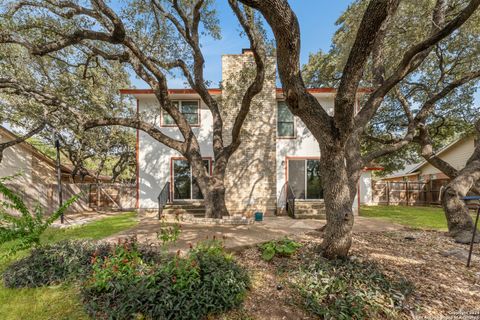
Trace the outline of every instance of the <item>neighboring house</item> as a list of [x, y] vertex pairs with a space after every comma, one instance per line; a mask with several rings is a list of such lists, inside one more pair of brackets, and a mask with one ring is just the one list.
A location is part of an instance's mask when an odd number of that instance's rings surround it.
[[[442, 189], [450, 180], [447, 176], [435, 167], [426, 161], [416, 164], [407, 166], [405, 169], [383, 178], [379, 181], [374, 181], [372, 185], [374, 203], [418, 205], [421, 204], [440, 204]], [[458, 139], [436, 152], [437, 156], [448, 163], [456, 169], [462, 169], [474, 150], [474, 136], [470, 135]]]
[[[264, 88], [255, 99], [242, 129], [242, 144], [230, 159], [226, 176], [226, 201], [229, 211], [234, 214], [250, 215], [257, 210], [270, 214], [280, 211], [285, 207], [285, 188], [287, 181], [296, 195], [297, 203], [307, 201], [322, 203], [323, 199], [322, 177], [319, 167], [320, 152], [318, 143], [300, 120], [292, 115], [285, 103], [282, 89], [276, 87], [275, 61], [272, 59], [268, 65]], [[176, 202], [191, 202], [202, 199], [202, 195], [192, 176], [189, 163], [176, 151], [158, 142], [140, 130], [137, 134], [137, 188], [137, 207], [145, 210], [158, 208], [157, 197], [167, 182], [171, 182], [171, 198]], [[211, 173], [213, 167], [212, 132], [212, 115], [197, 93], [190, 89], [170, 89], [170, 96], [190, 122], [199, 141], [202, 154], [205, 158], [205, 164]], [[238, 109], [240, 97], [234, 87], [238, 80], [238, 75], [244, 66], [253, 62], [253, 58], [250, 52], [244, 50], [243, 54], [222, 56], [222, 89], [210, 89], [210, 93], [218, 99], [222, 99], [222, 110], [224, 122], [224, 140], [228, 143], [233, 120]], [[172, 118], [164, 111], [160, 111], [159, 103], [150, 89], [124, 89], [120, 93], [132, 95], [137, 99], [137, 110], [166, 134], [180, 140], [181, 136]], [[308, 89], [321, 103], [328, 113], [332, 115], [335, 92], [333, 88]], [[355, 208], [359, 203], [371, 203], [370, 181], [371, 171], [366, 170], [360, 181], [359, 199], [355, 200]], [[359, 94], [366, 92], [362, 89]]]
[[[438, 169], [426, 161], [419, 162], [421, 163], [408, 166], [403, 170], [382, 178], [383, 181], [418, 181], [422, 182], [437, 181], [449, 181], [448, 177]], [[465, 166], [467, 161], [474, 151], [474, 135], [469, 135], [456, 140], [436, 152], [436, 155], [448, 163], [456, 169], [460, 170]]]
[[[58, 205], [57, 186], [57, 179], [56, 162], [33, 146], [27, 142], [22, 142], [3, 151], [3, 159], [0, 165], [0, 177], [15, 176], [13, 180], [6, 182], [23, 196], [25, 201], [32, 205], [37, 203], [41, 205], [45, 208], [54, 208]], [[65, 199], [72, 195], [82, 191], [77, 187], [72, 187], [73, 182], [71, 177], [72, 169], [66, 165], [61, 165], [61, 172], [62, 182], [65, 188]], [[0, 142], [15, 140], [16, 135], [0, 125]], [[108, 181], [109, 177], [102, 177], [104, 182]], [[92, 182], [89, 177], [84, 183]], [[78, 210], [83, 209], [87, 209], [82, 206]], [[75, 206], [79, 206], [79, 201]]]

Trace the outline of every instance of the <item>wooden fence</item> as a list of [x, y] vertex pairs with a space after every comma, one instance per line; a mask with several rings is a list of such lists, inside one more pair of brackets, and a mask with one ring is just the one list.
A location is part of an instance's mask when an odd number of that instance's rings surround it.
[[428, 182], [418, 182], [408, 181], [396, 182], [372, 181], [372, 199], [374, 203], [390, 205], [440, 205], [440, 194], [443, 187], [447, 184], [449, 180], [432, 180]]
[[130, 210], [135, 208], [136, 196], [136, 184], [89, 184], [89, 195], [88, 199], [90, 208], [97, 210], [111, 209], [124, 210]]
[[[91, 184], [69, 183], [62, 183], [63, 200], [65, 201], [75, 195], [79, 197], [77, 201], [68, 209], [68, 212], [78, 212], [96, 210], [131, 210], [135, 208], [136, 196], [136, 188], [135, 184]], [[32, 208], [37, 204], [44, 208], [46, 213], [53, 212], [58, 206], [58, 199], [57, 184], [31, 184], [9, 183], [7, 185], [20, 195], [26, 204]]]

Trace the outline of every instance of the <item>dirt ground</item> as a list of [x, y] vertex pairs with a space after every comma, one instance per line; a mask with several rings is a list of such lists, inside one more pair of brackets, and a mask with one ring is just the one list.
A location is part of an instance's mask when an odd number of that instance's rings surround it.
[[[397, 231], [355, 233], [351, 254], [356, 259], [375, 261], [387, 276], [394, 278], [404, 278], [414, 284], [415, 290], [409, 300], [406, 318], [415, 319], [480, 319], [480, 243], [475, 246], [475, 257], [471, 268], [466, 268], [466, 251], [469, 246], [457, 244], [443, 232], [411, 230], [406, 229]], [[218, 319], [316, 319], [302, 310], [293, 291], [289, 286], [284, 271], [288, 268], [294, 268], [302, 263], [302, 252], [291, 258], [274, 259], [273, 263], [262, 262], [258, 248], [250, 248], [237, 253], [237, 260], [251, 271], [252, 279], [252, 289], [248, 296], [242, 309], [223, 316]], [[319, 232], [314, 231], [304, 235], [302, 240], [311, 245], [321, 244]]]

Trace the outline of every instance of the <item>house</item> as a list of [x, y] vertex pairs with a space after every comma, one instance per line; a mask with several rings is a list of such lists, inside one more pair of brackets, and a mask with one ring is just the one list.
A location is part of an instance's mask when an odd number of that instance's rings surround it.
[[[3, 155], [3, 159], [0, 163], [0, 178], [15, 176], [12, 180], [6, 182], [9, 186], [22, 195], [26, 203], [32, 206], [38, 204], [45, 208], [49, 209], [56, 208], [58, 204], [57, 189], [57, 170], [56, 162], [29, 143], [27, 142], [22, 142], [4, 150]], [[64, 187], [64, 198], [67, 199], [71, 196], [81, 192], [80, 188], [72, 184], [79, 181], [73, 181], [71, 176], [72, 168], [65, 165], [61, 165], [61, 180]], [[10, 141], [18, 138], [15, 134], [4, 127], [0, 125], [0, 142]], [[72, 206], [71, 210], [85, 210], [89, 209], [78, 201]], [[107, 182], [111, 178], [101, 176], [102, 181]], [[84, 183], [93, 182], [89, 177]]]
[[[403, 170], [382, 178], [383, 181], [418, 181], [422, 182], [439, 181], [447, 181], [450, 179], [444, 173], [426, 161], [419, 162], [421, 163], [408, 166]], [[438, 151], [436, 154], [439, 158], [445, 161], [455, 168], [459, 170], [465, 167], [467, 161], [473, 153], [475, 148], [474, 143], [475, 143], [475, 139], [474, 135], [468, 135], [455, 140]]]
[[[419, 162], [421, 163], [406, 166], [403, 170], [394, 173], [383, 178], [379, 181], [374, 181], [372, 185], [374, 203], [415, 205], [424, 204], [440, 204], [441, 189], [451, 180], [444, 173], [426, 161]], [[460, 138], [447, 145], [436, 153], [437, 156], [448, 163], [456, 169], [460, 170], [465, 166], [467, 161], [474, 151], [474, 135], [468, 135]]]
[[[281, 212], [285, 207], [285, 190], [287, 182], [294, 191], [298, 207], [308, 202], [306, 210], [310, 212], [314, 204], [320, 209], [323, 204], [322, 176], [319, 167], [320, 152], [318, 143], [302, 122], [290, 112], [286, 104], [282, 89], [276, 87], [276, 63], [272, 58], [268, 64], [263, 91], [255, 97], [242, 130], [242, 144], [229, 161], [226, 179], [226, 203], [230, 213], [248, 215], [256, 211], [261, 211], [267, 214]], [[171, 185], [171, 198], [177, 203], [199, 202], [202, 198], [201, 192], [192, 177], [190, 165], [178, 152], [160, 143], [142, 131], [137, 131], [137, 208], [144, 210], [155, 210], [159, 207], [157, 197], [168, 181]], [[169, 94], [189, 121], [199, 141], [206, 167], [211, 171], [213, 167], [212, 132], [212, 116], [208, 108], [193, 89], [170, 89]], [[222, 100], [221, 106], [224, 123], [224, 140], [228, 143], [233, 122], [241, 97], [235, 88], [240, 72], [245, 66], [253, 63], [253, 57], [247, 49], [241, 54], [222, 55], [222, 88], [209, 89], [212, 96]], [[146, 119], [157, 126], [165, 134], [181, 140], [181, 136], [172, 119], [165, 111], [161, 111], [152, 89], [123, 89], [120, 93], [135, 96], [137, 103], [137, 111]], [[332, 114], [335, 92], [334, 88], [315, 88], [309, 90], [321, 103], [328, 113]], [[371, 198], [370, 181], [372, 171], [366, 170], [360, 182], [359, 198], [355, 202], [355, 208], [360, 203], [369, 203]], [[360, 90], [359, 94], [364, 94], [367, 90]]]

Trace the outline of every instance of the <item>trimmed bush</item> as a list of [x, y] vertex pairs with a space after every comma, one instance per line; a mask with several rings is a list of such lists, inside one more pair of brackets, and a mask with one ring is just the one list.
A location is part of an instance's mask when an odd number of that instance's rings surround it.
[[375, 264], [348, 260], [329, 261], [319, 257], [314, 262], [294, 273], [292, 281], [301, 294], [305, 308], [309, 311], [323, 319], [345, 320], [350, 319], [398, 319], [405, 299], [413, 290], [411, 284], [405, 281], [395, 281], [388, 278], [380, 271]]
[[138, 317], [145, 317], [151, 319], [201, 319], [210, 314], [219, 313], [240, 305], [243, 300], [249, 285], [249, 278], [245, 270], [238, 266], [229, 255], [225, 253], [218, 243], [211, 242], [192, 249], [186, 257], [174, 256], [159, 264], [148, 264], [143, 261], [134, 248], [128, 249], [123, 248], [117, 249], [113, 255], [96, 261], [93, 275], [84, 285], [82, 291], [83, 300], [87, 311], [90, 316], [97, 319], [134, 319]]

